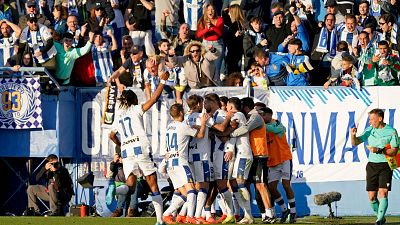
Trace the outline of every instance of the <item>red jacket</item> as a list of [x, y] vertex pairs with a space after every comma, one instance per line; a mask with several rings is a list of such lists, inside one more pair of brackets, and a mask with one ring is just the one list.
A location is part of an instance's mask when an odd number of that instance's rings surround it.
[[216, 25], [211, 25], [210, 29], [206, 27], [202, 28], [202, 26], [198, 26], [197, 32], [196, 34], [197, 38], [203, 38], [204, 40], [211, 41], [216, 41], [222, 38], [224, 29], [224, 25], [222, 17], [218, 17], [217, 20]]

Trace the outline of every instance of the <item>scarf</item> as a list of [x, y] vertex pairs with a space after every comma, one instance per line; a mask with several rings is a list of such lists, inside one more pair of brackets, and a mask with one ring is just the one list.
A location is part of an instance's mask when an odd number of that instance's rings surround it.
[[390, 36], [391, 37], [387, 38], [388, 34], [389, 33], [387, 33], [383, 35], [382, 36], [382, 40], [386, 40], [389, 41], [390, 45], [395, 44], [397, 44], [397, 39], [396, 41], [397, 35], [398, 27], [396, 23], [394, 23], [392, 28], [390, 32]]
[[329, 48], [328, 50], [328, 31], [325, 26], [321, 30], [316, 51], [322, 53], [329, 53], [331, 57], [336, 55], [336, 48], [337, 40], [336, 29], [333, 29], [331, 33], [331, 36]]
[[355, 69], [353, 65], [352, 67], [346, 70], [340, 69], [340, 73], [339, 77], [341, 80], [341, 84], [342, 86], [346, 86], [344, 82], [346, 80], [350, 80], [352, 81], [349, 87], [354, 88], [359, 90], [360, 88], [360, 83], [358, 77], [359, 76], [357, 71]]
[[77, 5], [75, 0], [68, 0], [68, 14], [71, 15], [78, 16], [79, 14], [78, 15], [78, 10]]
[[391, 72], [390, 66], [386, 65], [387, 66], [383, 65], [383, 60], [393, 61], [391, 56], [389, 55], [384, 58], [381, 58], [379, 62], [378, 63], [378, 78], [382, 80], [384, 82], [388, 82], [394, 79], [394, 78]]
[[261, 40], [265, 39], [265, 36], [263, 32], [259, 32], [257, 33], [252, 30], [250, 30], [249, 29], [248, 34], [251, 36], [255, 37], [255, 45], [258, 45], [261, 41]]
[[353, 47], [357, 47], [358, 41], [358, 31], [356, 28], [353, 32], [349, 32], [347, 28], [344, 28], [340, 34], [340, 41], [345, 41]]

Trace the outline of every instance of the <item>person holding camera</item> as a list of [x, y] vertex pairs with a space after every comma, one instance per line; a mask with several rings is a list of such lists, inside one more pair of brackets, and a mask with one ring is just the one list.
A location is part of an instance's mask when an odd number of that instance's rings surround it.
[[28, 210], [24, 215], [41, 215], [39, 208], [37, 204], [37, 197], [44, 201], [48, 201], [50, 205], [50, 212], [46, 215], [51, 216], [62, 216], [64, 213], [62, 206], [69, 202], [73, 194], [73, 187], [72, 180], [69, 173], [67, 169], [61, 166], [56, 155], [50, 154], [46, 159], [46, 163], [45, 165], [36, 176], [36, 182], [39, 182], [43, 177], [47, 183], [44, 185], [29, 185], [27, 189], [28, 201]]

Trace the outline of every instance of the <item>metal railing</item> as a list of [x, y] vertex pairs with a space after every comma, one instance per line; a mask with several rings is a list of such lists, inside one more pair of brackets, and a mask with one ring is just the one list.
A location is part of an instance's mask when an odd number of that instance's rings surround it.
[[0, 67], [0, 77], [5, 77], [9, 78], [14, 77], [33, 77], [37, 76], [44, 77], [48, 77], [54, 84], [57, 88], [57, 89], [62, 90], [63, 88], [64, 87], [60, 86], [56, 79], [53, 77], [45, 67], [20, 67], [18, 71], [14, 71], [12, 67]]

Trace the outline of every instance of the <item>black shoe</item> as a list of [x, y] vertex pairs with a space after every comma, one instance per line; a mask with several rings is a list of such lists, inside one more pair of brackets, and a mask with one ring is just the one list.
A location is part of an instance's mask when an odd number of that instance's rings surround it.
[[27, 209], [23, 212], [22, 216], [41, 216], [41, 215], [40, 211], [36, 210], [33, 208], [29, 208]]
[[55, 212], [50, 211], [44, 215], [44, 217], [48, 217], [61, 216], [59, 214]]
[[284, 211], [281, 213], [280, 223], [285, 223], [290, 213], [290, 210], [288, 209]]
[[386, 223], [386, 218], [382, 218], [384, 219], [380, 221], [376, 221], [375, 224], [376, 225], [382, 225]]
[[291, 224], [295, 223], [296, 221], [296, 217], [297, 219], [296, 213], [290, 213], [289, 222]]
[[265, 218], [261, 221], [265, 224], [274, 224], [276, 222], [276, 218], [274, 217], [270, 218], [272, 217], [265, 216]]

